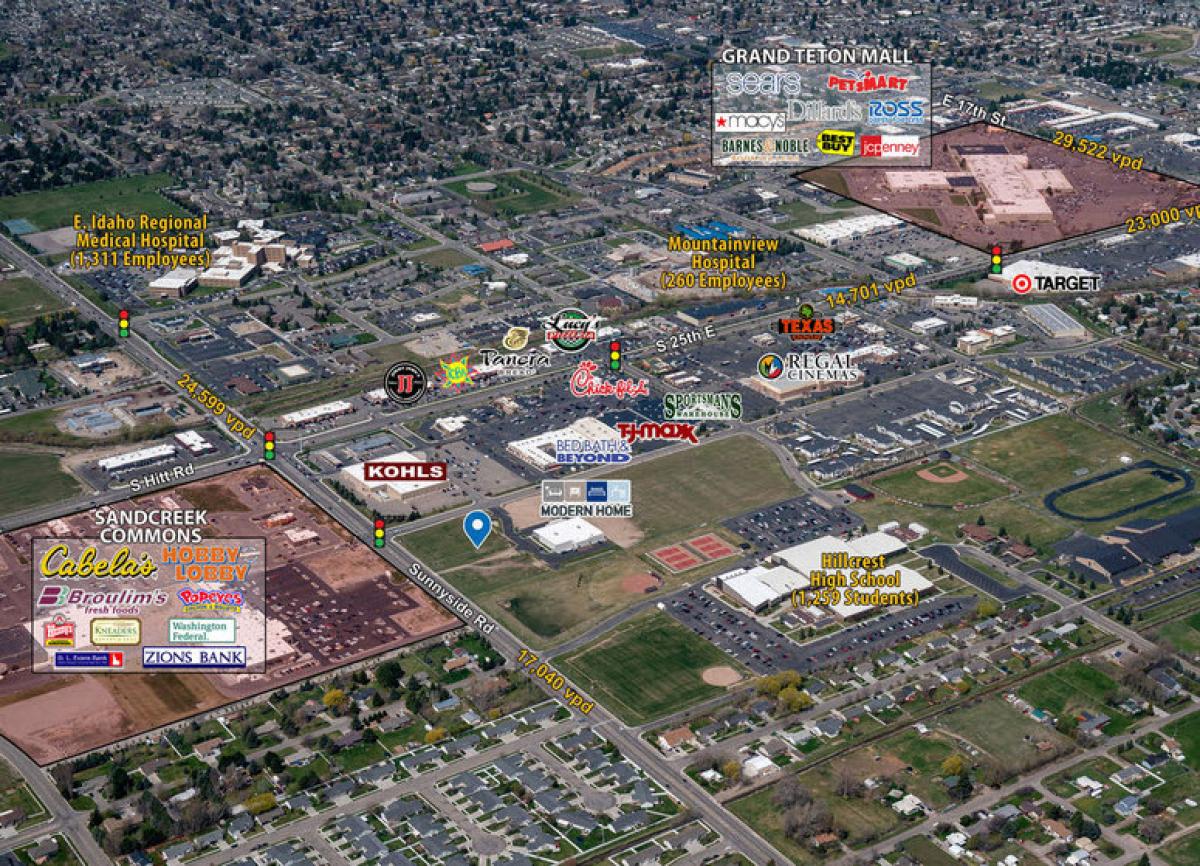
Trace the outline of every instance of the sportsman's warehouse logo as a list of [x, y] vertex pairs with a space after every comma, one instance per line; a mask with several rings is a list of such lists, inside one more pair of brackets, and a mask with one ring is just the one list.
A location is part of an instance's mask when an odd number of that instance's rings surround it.
[[668, 421], [685, 420], [734, 420], [742, 418], [742, 394], [738, 392], [701, 393], [676, 393], [663, 395], [663, 418]]

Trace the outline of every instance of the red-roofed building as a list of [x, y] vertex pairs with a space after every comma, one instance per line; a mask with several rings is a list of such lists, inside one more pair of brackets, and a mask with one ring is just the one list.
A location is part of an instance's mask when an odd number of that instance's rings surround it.
[[505, 238], [501, 239], [485, 242], [478, 245], [480, 250], [486, 253], [493, 253], [512, 248], [516, 245], [511, 239]]

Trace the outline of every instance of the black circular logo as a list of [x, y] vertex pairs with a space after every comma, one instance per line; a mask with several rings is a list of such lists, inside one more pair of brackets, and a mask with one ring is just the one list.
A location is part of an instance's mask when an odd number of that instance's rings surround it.
[[389, 398], [396, 403], [403, 405], [410, 405], [419, 401], [426, 391], [428, 386], [428, 380], [424, 369], [417, 364], [402, 360], [389, 368], [385, 376], [384, 388]]

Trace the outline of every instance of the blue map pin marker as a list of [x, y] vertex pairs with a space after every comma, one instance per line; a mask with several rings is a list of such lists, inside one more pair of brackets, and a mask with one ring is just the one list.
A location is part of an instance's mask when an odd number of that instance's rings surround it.
[[464, 533], [474, 546], [478, 550], [490, 535], [492, 530], [492, 520], [486, 511], [478, 510], [468, 513], [465, 517], [463, 523]]

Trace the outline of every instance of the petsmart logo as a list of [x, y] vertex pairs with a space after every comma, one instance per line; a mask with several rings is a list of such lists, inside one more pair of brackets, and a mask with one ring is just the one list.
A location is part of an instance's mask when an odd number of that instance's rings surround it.
[[861, 148], [860, 153], [862, 157], [889, 158], [897, 158], [918, 157], [920, 150], [920, 138], [915, 136], [877, 135], [860, 135]]

